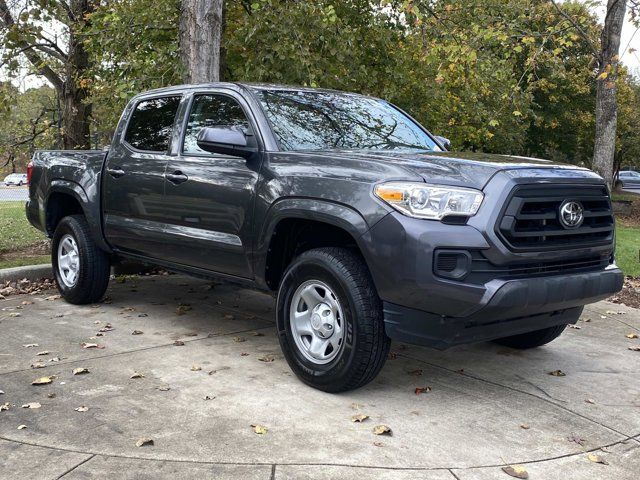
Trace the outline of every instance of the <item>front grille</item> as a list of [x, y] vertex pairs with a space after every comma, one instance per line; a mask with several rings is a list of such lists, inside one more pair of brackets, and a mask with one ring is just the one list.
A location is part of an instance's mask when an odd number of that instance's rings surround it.
[[[614, 233], [614, 221], [608, 192], [605, 186], [591, 185], [526, 185], [515, 188], [496, 227], [497, 232], [509, 248], [514, 251], [531, 251], [595, 246], [612, 243]], [[559, 214], [560, 207], [565, 200], [580, 202], [584, 209], [584, 221], [578, 228], [570, 229], [566, 228], [560, 223]]]
[[495, 279], [501, 279], [505, 280], [531, 277], [536, 276], [546, 276], [562, 274], [594, 272], [604, 270], [610, 263], [610, 254], [557, 261], [548, 261], [514, 264], [501, 266], [493, 264], [478, 251], [472, 251], [471, 272], [464, 281], [470, 283], [483, 284]]

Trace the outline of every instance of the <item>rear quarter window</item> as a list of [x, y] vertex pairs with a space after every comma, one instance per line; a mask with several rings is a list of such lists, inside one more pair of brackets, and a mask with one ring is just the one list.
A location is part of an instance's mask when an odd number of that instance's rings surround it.
[[180, 96], [171, 96], [144, 100], [138, 103], [133, 112], [126, 131], [125, 137], [125, 141], [135, 148], [139, 150], [154, 152], [168, 152], [175, 118], [181, 98]]

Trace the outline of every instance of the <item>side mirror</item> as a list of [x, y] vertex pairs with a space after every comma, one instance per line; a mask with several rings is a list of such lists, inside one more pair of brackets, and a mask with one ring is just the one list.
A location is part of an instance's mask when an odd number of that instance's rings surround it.
[[197, 145], [203, 150], [213, 153], [217, 153], [248, 158], [256, 152], [257, 148], [249, 143], [246, 136], [242, 131], [235, 127], [204, 127], [199, 132], [197, 138]]
[[451, 141], [447, 138], [442, 136], [434, 135], [435, 138], [447, 151], [450, 150], [451, 146]]

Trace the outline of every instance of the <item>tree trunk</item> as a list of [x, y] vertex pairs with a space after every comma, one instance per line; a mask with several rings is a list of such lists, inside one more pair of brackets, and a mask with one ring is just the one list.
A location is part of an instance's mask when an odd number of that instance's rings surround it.
[[616, 137], [617, 119], [616, 88], [617, 71], [619, 60], [620, 37], [626, 9], [626, 0], [608, 0], [607, 9], [601, 40], [601, 48], [599, 62], [599, 73], [597, 81], [596, 106], [596, 126], [593, 164], [594, 170], [604, 178], [611, 189], [613, 185], [613, 169]]
[[[83, 81], [82, 76], [89, 66], [89, 57], [82, 42], [75, 31], [76, 24], [71, 24], [69, 31], [68, 61], [66, 65], [66, 74], [62, 92], [63, 112], [63, 148], [68, 149], [90, 149], [90, 125], [91, 105], [87, 103], [88, 91]], [[94, 0], [71, 0], [70, 8], [76, 18], [85, 18], [86, 14], [94, 10]]]
[[182, 0], [180, 20], [180, 48], [181, 58], [186, 70], [185, 79], [186, 83], [199, 83], [220, 81], [220, 48], [221, 44], [224, 0]]

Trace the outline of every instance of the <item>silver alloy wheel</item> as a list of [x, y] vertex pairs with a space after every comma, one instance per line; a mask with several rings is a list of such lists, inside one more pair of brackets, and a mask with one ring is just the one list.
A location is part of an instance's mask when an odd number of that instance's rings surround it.
[[80, 266], [79, 253], [75, 239], [69, 234], [65, 234], [61, 239], [58, 246], [57, 259], [59, 276], [64, 285], [70, 288], [75, 286], [78, 278]]
[[293, 296], [289, 314], [291, 331], [298, 349], [307, 359], [316, 364], [325, 364], [335, 359], [343, 346], [346, 329], [344, 323], [344, 316], [338, 298], [326, 284], [317, 280], [309, 280], [299, 286]]

